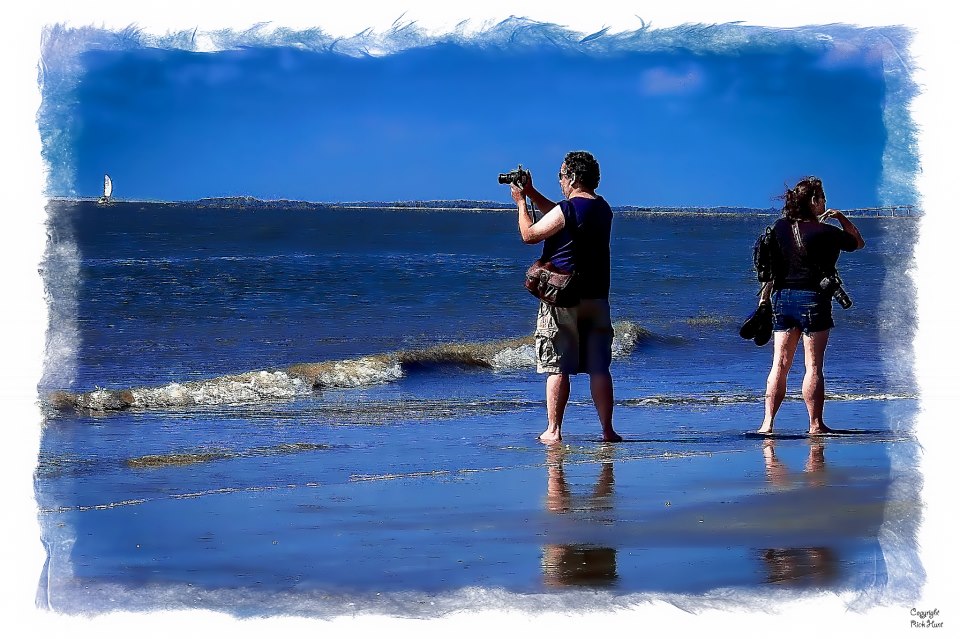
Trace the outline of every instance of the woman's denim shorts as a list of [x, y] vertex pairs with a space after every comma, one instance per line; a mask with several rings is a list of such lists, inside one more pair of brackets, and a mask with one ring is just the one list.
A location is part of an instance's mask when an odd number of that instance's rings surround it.
[[789, 289], [775, 290], [772, 296], [773, 310], [773, 331], [783, 331], [799, 328], [806, 334], [827, 330], [835, 326], [832, 317], [832, 297], [826, 292]]

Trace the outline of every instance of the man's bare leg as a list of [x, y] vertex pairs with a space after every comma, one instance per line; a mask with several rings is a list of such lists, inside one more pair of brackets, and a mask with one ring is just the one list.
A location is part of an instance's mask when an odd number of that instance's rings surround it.
[[547, 449], [547, 509], [553, 513], [568, 512], [571, 502], [571, 494], [564, 476], [563, 462], [564, 458], [564, 446], [551, 446]]
[[788, 470], [776, 456], [774, 439], [770, 438], [764, 440], [762, 449], [764, 458], [765, 469], [768, 481], [776, 485], [780, 486], [788, 484]]
[[538, 437], [543, 443], [553, 443], [561, 441], [561, 431], [563, 416], [570, 393], [570, 382], [569, 375], [564, 373], [556, 373], [548, 375], [546, 382], [546, 395], [548, 428]]
[[809, 434], [821, 434], [833, 432], [823, 422], [823, 414], [825, 387], [823, 373], [823, 361], [829, 335], [829, 330], [809, 334], [804, 336], [805, 373], [803, 383], [802, 392], [809, 416]]
[[822, 486], [826, 484], [825, 473], [824, 446], [821, 439], [812, 439], [809, 453], [807, 461], [805, 465], [805, 472], [809, 474], [809, 484], [813, 486]]
[[621, 442], [623, 438], [614, 431], [612, 424], [613, 418], [613, 408], [614, 402], [612, 377], [609, 372], [590, 374], [590, 385], [592, 398], [601, 424], [603, 442]]
[[773, 433], [774, 419], [786, 394], [786, 385], [788, 373], [792, 364], [801, 333], [799, 329], [791, 329], [787, 331], [774, 331], [774, 346], [772, 367], [767, 379], [765, 397], [765, 415], [762, 423], [757, 432], [763, 434]]

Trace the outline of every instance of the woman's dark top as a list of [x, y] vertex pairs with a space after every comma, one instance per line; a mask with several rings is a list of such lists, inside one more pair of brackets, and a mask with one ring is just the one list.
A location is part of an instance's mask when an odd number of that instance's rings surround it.
[[832, 225], [815, 221], [798, 221], [799, 231], [806, 249], [806, 256], [802, 254], [794, 238], [791, 221], [782, 217], [775, 224], [773, 228], [780, 250], [781, 258], [776, 265], [774, 289], [791, 289], [820, 291], [820, 280], [834, 272], [841, 251], [854, 251], [857, 247], [857, 241], [854, 236]]
[[564, 215], [564, 227], [554, 235], [545, 239], [541, 260], [550, 261], [557, 267], [565, 271], [578, 273], [576, 279], [581, 299], [605, 299], [609, 298], [610, 278], [610, 242], [613, 211], [602, 197], [598, 196], [594, 199], [577, 197], [559, 203]]

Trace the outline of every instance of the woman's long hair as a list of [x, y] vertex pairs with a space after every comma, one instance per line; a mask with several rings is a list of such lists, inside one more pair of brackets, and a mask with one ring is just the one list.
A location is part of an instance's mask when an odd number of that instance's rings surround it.
[[784, 204], [782, 211], [784, 217], [790, 220], [803, 221], [815, 221], [817, 218], [813, 211], [812, 202], [814, 198], [821, 199], [825, 198], [821, 180], [816, 177], [811, 176], [801, 179], [793, 189], [787, 189], [783, 196]]

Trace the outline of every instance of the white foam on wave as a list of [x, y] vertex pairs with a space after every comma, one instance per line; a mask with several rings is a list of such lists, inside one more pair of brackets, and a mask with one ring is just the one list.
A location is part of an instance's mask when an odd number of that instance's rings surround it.
[[709, 403], [722, 404], [730, 404], [751, 403], [763, 399], [763, 395], [755, 394], [734, 394], [730, 395], [713, 395], [706, 398]]
[[71, 404], [79, 408], [98, 411], [121, 410], [127, 408], [178, 408], [194, 406], [216, 406], [246, 404], [264, 401], [286, 400], [310, 394], [315, 387], [355, 388], [387, 383], [401, 379], [404, 374], [399, 361], [380, 357], [367, 357], [358, 359], [300, 365], [284, 370], [271, 371], [261, 370], [190, 382], [173, 382], [157, 387], [139, 387], [122, 390], [96, 388], [92, 391], [75, 395], [67, 393], [53, 393], [53, 405]]
[[124, 408], [130, 404], [117, 391], [97, 388], [96, 390], [78, 395], [75, 402], [78, 407], [91, 410], [115, 410]]
[[[690, 405], [729, 405], [754, 403], [763, 400], [763, 394], [737, 393], [731, 394], [703, 395], [656, 395], [645, 397], [640, 397], [623, 400], [624, 404], [630, 406]], [[842, 393], [828, 394], [825, 399], [833, 401], [885, 401], [914, 399], [914, 396], [902, 394], [882, 393], [874, 394]], [[802, 395], [798, 393], [790, 393], [784, 396], [784, 401], [803, 401]]]
[[130, 406], [146, 408], [236, 404], [267, 400], [288, 399], [308, 393], [310, 389], [309, 385], [299, 378], [293, 377], [282, 371], [256, 371], [203, 381], [182, 383], [171, 383], [161, 387], [132, 389], [133, 400]]
[[847, 401], [887, 401], [894, 400], [917, 399], [917, 395], [908, 394], [886, 393], [837, 393], [835, 394], [827, 393], [826, 399], [830, 400]]
[[327, 387], [350, 388], [389, 383], [401, 379], [404, 375], [401, 365], [398, 361], [374, 357], [364, 357], [358, 359], [333, 362], [318, 372], [315, 378], [315, 383]]
[[[512, 346], [496, 352], [490, 359], [491, 365], [496, 369], [510, 369], [527, 368], [536, 366], [536, 344], [524, 344], [519, 346]], [[619, 358], [625, 357], [631, 354], [639, 342], [648, 332], [637, 324], [629, 321], [621, 321], [614, 325], [615, 332], [612, 347], [612, 358]]]
[[491, 365], [496, 369], [509, 369], [528, 368], [536, 365], [536, 351], [533, 345], [528, 344], [517, 347], [507, 348], [495, 353], [491, 359]]
[[612, 347], [612, 357], [617, 358], [622, 357], [630, 354], [635, 348], [637, 344], [644, 335], [648, 334], [646, 330], [639, 326], [631, 322], [619, 322], [614, 325], [615, 331]]

